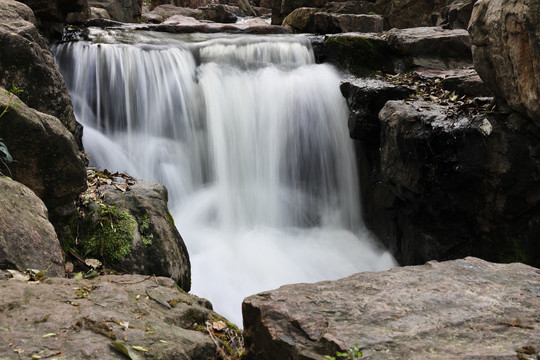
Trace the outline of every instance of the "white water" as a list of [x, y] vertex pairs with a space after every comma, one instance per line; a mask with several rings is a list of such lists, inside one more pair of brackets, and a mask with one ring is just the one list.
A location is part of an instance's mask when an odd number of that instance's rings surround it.
[[200, 36], [178, 36], [154, 34], [131, 34], [93, 30], [93, 36], [104, 43], [77, 42], [58, 45], [53, 49], [72, 96], [77, 118], [85, 127], [83, 142], [94, 165], [111, 170], [126, 171], [136, 177], [155, 180], [166, 185], [169, 191], [169, 206], [189, 251], [192, 265], [192, 292], [212, 301], [216, 310], [241, 325], [241, 302], [244, 297], [288, 283], [336, 279], [356, 272], [388, 269], [395, 265], [393, 258], [376, 247], [362, 225], [355, 160], [347, 129], [347, 107], [339, 91], [339, 76], [331, 66], [315, 64], [310, 46], [304, 39], [292, 37], [227, 37], [219, 39]]

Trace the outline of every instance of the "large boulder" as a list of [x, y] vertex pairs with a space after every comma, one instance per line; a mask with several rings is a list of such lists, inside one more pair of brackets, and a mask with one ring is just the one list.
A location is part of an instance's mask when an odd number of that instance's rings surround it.
[[0, 226], [0, 269], [15, 269], [23, 272], [29, 269], [47, 270], [46, 274], [50, 276], [64, 276], [63, 258], [60, 244], [53, 226], [48, 220], [48, 211], [42, 201], [26, 186], [13, 180], [0, 176]]
[[25, 91], [19, 94], [22, 101], [32, 108], [57, 117], [70, 132], [75, 133], [77, 127], [70, 98], [63, 79], [61, 75], [45, 40], [39, 33], [35, 26], [36, 22], [32, 10], [24, 4], [11, 0], [0, 0], [0, 46], [2, 53], [0, 60], [0, 85], [8, 90], [15, 86]]
[[80, 192], [86, 188], [86, 172], [84, 160], [80, 154], [74, 137], [57, 118], [30, 108], [15, 95], [11, 95], [0, 87], [0, 109], [8, 109], [0, 120], [0, 135], [14, 159], [9, 165], [11, 177], [24, 184], [34, 191], [46, 204], [53, 221], [59, 217], [68, 216], [74, 212], [74, 203]]
[[129, 23], [140, 22], [141, 18], [142, 10], [142, 0], [88, 0], [89, 5], [92, 7], [105, 9], [112, 19], [116, 21], [124, 22]]
[[238, 338], [238, 329], [212, 310], [209, 301], [181, 292], [174, 281], [168, 278], [137, 275], [107, 275], [83, 280], [75, 280], [60, 278], [50, 278], [37, 283], [26, 283], [13, 279], [0, 281], [0, 359], [14, 359], [13, 355], [24, 354], [24, 358], [50, 358], [115, 360], [147, 358], [169, 360], [197, 360], [220, 359], [229, 339]]
[[[380, 134], [374, 122], [354, 122], [353, 133], [359, 141], [357, 148], [361, 178], [363, 210], [367, 225], [390, 250], [401, 264], [420, 264], [431, 259], [446, 260], [471, 255], [498, 262], [519, 261], [540, 267], [540, 250], [536, 236], [540, 231], [540, 199], [532, 194], [540, 186], [538, 152], [540, 129], [517, 113], [506, 115], [491, 113], [489, 98], [466, 98], [443, 89], [444, 81], [432, 80], [428, 88], [423, 80], [416, 74], [408, 83], [417, 89], [416, 98], [421, 97], [425, 100], [388, 101], [379, 113]], [[370, 101], [370, 88], [349, 83], [346, 95], [354, 94], [349, 104], [352, 115], [366, 113], [366, 108], [377, 111], [377, 102]], [[458, 85], [453, 91], [462, 91]]]
[[446, 6], [441, 9], [440, 16], [436, 24], [445, 28], [456, 29], [467, 29], [471, 16], [475, 0], [455, 0], [454, 2]]
[[469, 26], [469, 32], [471, 36], [474, 65], [479, 74], [498, 97], [508, 104], [511, 108], [532, 119], [540, 127], [540, 2], [536, 0], [518, 0], [509, 2], [480, 0], [476, 2]]
[[[73, 235], [79, 238], [80, 252], [88, 256], [98, 258], [108, 266], [130, 273], [172, 277], [184, 291], [189, 291], [191, 284], [190, 262], [186, 247], [167, 208], [167, 190], [163, 185], [147, 181], [118, 177], [112, 178], [104, 183], [100, 181], [102, 175], [91, 174], [89, 181], [91, 185], [82, 198], [91, 200], [86, 216], [76, 228], [79, 232]], [[69, 246], [77, 246], [76, 240]], [[103, 200], [94, 201], [96, 197]]]
[[246, 348], [245, 358], [249, 360], [292, 359], [320, 359], [325, 355], [336, 356], [336, 351], [345, 352], [357, 345], [365, 358], [376, 360], [401, 359], [431, 359], [435, 358], [456, 359], [535, 359], [540, 348], [540, 287], [538, 283], [540, 269], [516, 263], [507, 265], [490, 263], [476, 258], [466, 259], [441, 263], [431, 262], [423, 266], [398, 268], [378, 273], [359, 273], [343, 279], [309, 284], [286, 285], [276, 290], [265, 292], [246, 298], [243, 303], [244, 329]]

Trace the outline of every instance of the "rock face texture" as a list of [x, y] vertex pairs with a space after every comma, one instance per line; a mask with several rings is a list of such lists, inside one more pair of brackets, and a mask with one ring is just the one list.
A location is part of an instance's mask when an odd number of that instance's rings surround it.
[[[178, 290], [174, 281], [168, 278], [130, 275], [118, 276], [107, 275], [85, 280], [74, 280], [59, 278], [50, 278], [36, 284], [26, 283], [15, 280], [0, 280], [0, 359], [11, 359], [19, 353], [25, 357], [38, 356], [45, 358], [90, 359], [117, 360], [129, 358], [110, 344], [116, 341], [124, 344], [130, 349], [131, 359], [150, 358], [169, 360], [197, 360], [220, 359], [216, 346], [206, 331], [193, 330], [194, 323], [201, 329], [205, 329], [205, 321], [222, 318], [219, 314], [213, 312], [209, 302]], [[145, 351], [134, 350], [136, 345]]]
[[431, 262], [423, 266], [399, 268], [380, 273], [361, 273], [340, 280], [308, 284], [287, 285], [275, 290], [262, 293], [246, 298], [243, 303], [246, 350], [246, 359], [320, 359], [324, 355], [335, 355], [337, 351], [344, 351], [358, 343], [365, 358], [377, 360], [436, 358], [469, 359], [515, 359], [520, 351], [534, 359], [540, 346], [540, 285], [538, 281], [540, 270], [521, 264], [493, 264], [474, 258], [467, 259], [441, 263]]
[[101, 8], [105, 9], [112, 19], [116, 21], [125, 22], [139, 22], [141, 18], [142, 10], [142, 0], [88, 0], [89, 5], [92, 7]]
[[103, 199], [105, 204], [115, 206], [122, 211], [126, 211], [137, 221], [136, 230], [131, 245], [131, 252], [119, 262], [118, 267], [130, 273], [143, 274], [153, 274], [170, 277], [176, 281], [183, 290], [189, 291], [191, 284], [190, 262], [187, 249], [182, 238], [175, 226], [167, 207], [168, 196], [166, 188], [160, 184], [141, 180], [137, 180], [135, 184], [130, 186], [130, 191], [123, 193], [112, 186], [105, 186]]
[[6, 268], [24, 271], [28, 268], [42, 270], [49, 268], [47, 274], [51, 276], [64, 276], [63, 256], [57, 236], [53, 226], [48, 220], [48, 214], [47, 209], [43, 203], [29, 188], [18, 182], [5, 178], [0, 177], [0, 235], [0, 268]]
[[70, 98], [61, 75], [48, 48], [47, 42], [38, 32], [35, 26], [35, 18], [31, 9], [22, 3], [11, 0], [0, 0], [0, 46], [2, 53], [0, 60], [0, 85], [8, 90], [15, 86], [25, 91], [20, 94], [20, 99], [30, 107], [58, 118], [70, 132], [75, 133], [76, 129], [76, 123]]
[[[380, 87], [365, 81], [344, 83], [341, 88], [348, 101], [351, 112], [350, 126], [351, 136], [358, 140], [356, 144], [361, 177], [362, 201], [366, 223], [386, 245], [401, 264], [420, 264], [432, 259], [446, 260], [472, 255], [498, 262], [519, 261], [540, 267], [540, 251], [537, 245], [537, 235], [540, 230], [539, 199], [532, 194], [540, 187], [540, 180], [536, 175], [540, 170], [537, 152], [540, 132], [533, 123], [517, 114], [470, 114], [458, 110], [450, 104], [446, 105], [410, 100], [389, 101], [379, 109], [386, 100], [403, 99], [403, 94], [397, 93], [386, 86], [386, 91], [377, 92]], [[374, 93], [378, 94], [377, 101], [371, 101]], [[372, 116], [379, 111], [378, 122]]]
[[481, 77], [491, 88], [497, 97], [505, 101], [512, 109], [527, 116], [540, 126], [540, 3], [535, 0], [522, 0], [507, 2], [483, 0], [476, 2], [469, 26], [469, 30], [473, 44], [472, 48], [475, 67]]
[[16, 96], [12, 97], [5, 93], [4, 89], [0, 88], [0, 108], [10, 107], [0, 120], [0, 133], [14, 160], [9, 166], [12, 177], [30, 188], [44, 201], [53, 217], [72, 214], [74, 210], [74, 202], [80, 192], [86, 188], [86, 171], [84, 162], [79, 153], [76, 142], [73, 136], [58, 119], [30, 108], [19, 100]]
[[55, 23], [59, 24], [66, 23], [79, 23], [85, 21], [89, 15], [89, 8], [87, 0], [77, 0], [73, 1], [61, 0], [17, 0], [29, 6], [33, 10], [35, 15], [41, 23]]
[[298, 8], [305, 7], [319, 8], [325, 6], [328, 0], [273, 0], [272, 13], [272, 21], [271, 19], [273, 25], [282, 25], [284, 18], [288, 15], [294, 10]]
[[432, 26], [436, 25], [437, 20], [440, 15], [441, 8], [452, 3], [454, 0], [377, 0], [375, 3], [375, 11], [379, 14], [383, 15], [388, 24], [388, 28], [409, 28], [421, 26]]

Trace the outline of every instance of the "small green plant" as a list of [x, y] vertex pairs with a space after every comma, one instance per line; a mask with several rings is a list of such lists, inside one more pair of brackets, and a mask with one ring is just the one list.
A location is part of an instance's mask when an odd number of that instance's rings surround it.
[[131, 245], [136, 226], [136, 221], [130, 214], [124, 211], [120, 211], [114, 206], [101, 205], [97, 211], [98, 219], [92, 223], [92, 228], [87, 232], [88, 236], [83, 236], [81, 243], [85, 256], [99, 258], [109, 262], [114, 263], [119, 261], [131, 252]]
[[137, 217], [137, 222], [139, 225], [139, 232], [141, 236], [141, 240], [144, 245], [151, 245], [154, 235], [151, 231], [150, 228], [150, 222], [149, 215], [150, 214], [146, 213], [144, 215]]
[[322, 359], [325, 360], [337, 360], [341, 359], [352, 360], [360, 359], [362, 357], [362, 353], [357, 343], [353, 346], [351, 347], [346, 351], [348, 352], [336, 352], [336, 356], [331, 356], [327, 355]]

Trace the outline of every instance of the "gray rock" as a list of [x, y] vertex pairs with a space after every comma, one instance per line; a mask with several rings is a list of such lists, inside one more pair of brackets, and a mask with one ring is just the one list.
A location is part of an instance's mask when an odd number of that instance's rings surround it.
[[442, 8], [440, 12], [440, 16], [437, 22], [437, 26], [441, 26], [445, 28], [456, 29], [467, 29], [471, 16], [475, 0], [456, 0], [452, 3]]
[[0, 268], [16, 269], [23, 272], [29, 269], [47, 270], [46, 274], [50, 276], [64, 276], [64, 263], [61, 248], [53, 226], [48, 220], [48, 214], [47, 209], [41, 200], [26, 186], [15, 181], [0, 176], [0, 225]]
[[[2, 116], [0, 123], [0, 133], [14, 160], [9, 165], [11, 177], [24, 184], [34, 191], [45, 203], [53, 220], [65, 216], [70, 217], [74, 212], [75, 208], [74, 203], [80, 192], [86, 188], [86, 171], [84, 161], [78, 150], [74, 137], [62, 124], [58, 119], [30, 108], [15, 96], [11, 100], [12, 107]], [[4, 109], [10, 102], [10, 96], [6, 94], [4, 89], [0, 87], [0, 108]]]
[[22, 3], [11, 0], [0, 0], [0, 46], [2, 53], [0, 60], [0, 85], [8, 90], [15, 86], [25, 91], [19, 95], [21, 100], [29, 106], [40, 111], [57, 117], [71, 133], [76, 133], [76, 123], [70, 98], [63, 79], [48, 48], [48, 44], [38, 32], [35, 26], [35, 19], [31, 9]]
[[[7, 359], [20, 352], [26, 357], [36, 356], [75, 359], [126, 359], [125, 355], [111, 345], [113, 340], [144, 348], [147, 352], [132, 350], [139, 358], [154, 358], [168, 360], [206, 360], [220, 358], [216, 346], [206, 331], [198, 331], [193, 328], [204, 329], [206, 321], [223, 317], [209, 309], [210, 304], [205, 300], [178, 290], [174, 281], [168, 278], [128, 275], [118, 276], [108, 275], [86, 280], [74, 280], [59, 278], [52, 278], [33, 284], [12, 280], [0, 280], [0, 358]], [[47, 334], [55, 334], [48, 337], [43, 336]]]
[[389, 46], [394, 53], [403, 59], [408, 67], [418, 67], [436, 69], [453, 69], [468, 66], [472, 64], [469, 35], [467, 31], [462, 29], [454, 30], [449, 30], [438, 27], [417, 27], [419, 28], [397, 29], [393, 29], [387, 32]]
[[357, 140], [379, 143], [380, 139], [380, 123], [378, 115], [381, 110], [387, 101], [404, 99], [410, 96], [414, 91], [403, 86], [389, 83], [384, 81], [371, 79], [356, 79], [343, 82], [340, 86], [340, 90], [347, 101], [350, 111], [348, 123], [351, 138]]
[[376, 13], [384, 16], [389, 28], [410, 28], [417, 27], [434, 26], [440, 15], [441, 8], [453, 2], [453, 0], [377, 0], [374, 5]]
[[321, 10], [317, 8], [313, 8], [303, 7], [294, 10], [288, 15], [283, 19], [282, 25], [286, 27], [291, 29], [294, 33], [316, 33], [317, 29], [315, 25], [315, 14]]
[[272, 9], [272, 19], [271, 21], [273, 25], [282, 25], [284, 18], [297, 8], [306, 7], [320, 8], [326, 5], [328, 1], [326, 0], [273, 0]]
[[315, 26], [318, 33], [325, 34], [338, 33], [342, 32], [377, 33], [383, 31], [383, 18], [377, 15], [355, 14], [337, 14], [331, 13], [319, 12], [315, 14]]
[[472, 50], [475, 68], [494, 93], [516, 111], [528, 117], [540, 127], [540, 3], [536, 0], [521, 0], [510, 2], [498, 2], [481, 0], [475, 3], [469, 26], [469, 31], [472, 41]]
[[40, 28], [49, 35], [55, 31], [58, 31], [61, 36], [61, 29], [64, 24], [78, 24], [83, 22], [89, 18], [90, 12], [87, 0], [63, 1], [37, 0], [17, 0], [29, 6], [33, 11], [40, 24]]
[[110, 20], [111, 18], [109, 14], [106, 9], [103, 8], [91, 7], [91, 13], [90, 18], [94, 19], [108, 19]]
[[[103, 204], [116, 207], [118, 212], [126, 212], [133, 226], [132, 238], [128, 239], [130, 244], [130, 252], [119, 261], [111, 261], [108, 254], [105, 259], [98, 259], [108, 261], [107, 266], [130, 273], [164, 276], [171, 277], [184, 291], [189, 291], [191, 284], [190, 262], [186, 246], [174, 224], [174, 220], [168, 211], [167, 204], [168, 197], [166, 188], [161, 184], [140, 180], [134, 180], [134, 184], [129, 185], [129, 191], [123, 192], [118, 187], [125, 187], [126, 184], [103, 185], [100, 189], [103, 199]], [[92, 230], [98, 228], [100, 220], [96, 213], [91, 212], [101, 205], [89, 205], [90, 213], [86, 217], [86, 221], [79, 226], [79, 232], [78, 236], [82, 242], [91, 240], [95, 236]], [[125, 179], [117, 178], [119, 182]]]
[[[336, 281], [289, 285], [246, 298], [243, 303], [246, 350], [246, 359], [320, 359], [324, 355], [335, 355], [337, 351], [344, 351], [357, 343], [366, 359], [430, 359], [435, 358], [458, 359], [516, 359], [518, 349], [525, 347], [540, 348], [540, 285], [538, 281], [540, 270], [518, 263], [504, 265], [491, 263], [475, 258], [466, 259], [441, 263], [431, 262], [423, 266], [399, 268], [379, 273], [361, 273]], [[536, 349], [530, 358], [537, 357]]]
[[141, 18], [142, 10], [142, 0], [87, 0], [91, 7], [104, 8], [113, 20], [127, 23], [140, 22]]
[[492, 97], [493, 94], [485, 82], [480, 77], [475, 70], [471, 68], [471, 69], [434, 70], [433, 69], [421, 70], [416, 71], [422, 78], [433, 79], [439, 79], [442, 88], [446, 90], [455, 92], [457, 94], [472, 97]]

